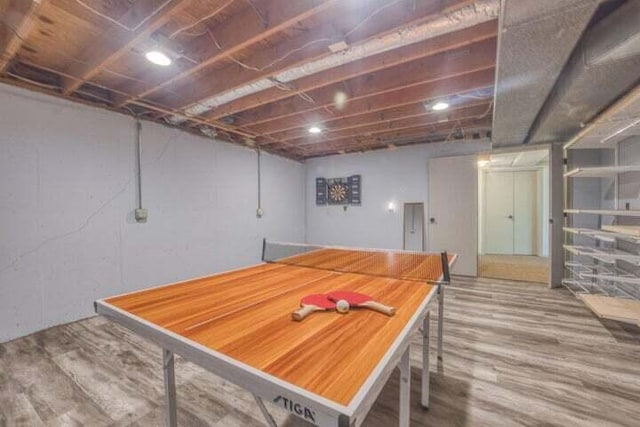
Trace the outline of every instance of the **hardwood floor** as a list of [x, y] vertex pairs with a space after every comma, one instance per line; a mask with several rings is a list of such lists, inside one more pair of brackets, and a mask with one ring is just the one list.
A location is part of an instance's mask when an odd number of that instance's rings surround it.
[[[457, 277], [446, 293], [445, 360], [441, 366], [432, 358], [431, 374], [432, 382], [431, 408], [427, 411], [420, 408], [419, 399], [421, 351], [418, 336], [412, 352], [412, 426], [639, 426], [640, 412], [640, 328], [613, 322], [602, 323], [581, 303], [564, 290], [550, 290], [538, 284]], [[102, 318], [95, 318], [57, 327], [0, 345], [0, 426], [82, 425], [95, 426], [163, 426], [163, 387], [160, 349]], [[179, 359], [176, 368], [180, 426], [263, 426], [261, 415], [249, 394], [193, 365]], [[363, 425], [377, 427], [397, 424], [398, 376], [394, 373]], [[307, 425], [275, 408], [273, 412], [280, 424], [289, 427]]]

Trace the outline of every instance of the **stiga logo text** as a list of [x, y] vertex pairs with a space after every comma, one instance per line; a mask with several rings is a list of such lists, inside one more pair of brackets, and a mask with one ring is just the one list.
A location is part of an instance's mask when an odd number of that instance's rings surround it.
[[272, 401], [277, 404], [281, 404], [285, 409], [298, 415], [311, 422], [315, 423], [315, 412], [311, 409], [305, 406], [295, 402], [290, 399], [280, 395]]

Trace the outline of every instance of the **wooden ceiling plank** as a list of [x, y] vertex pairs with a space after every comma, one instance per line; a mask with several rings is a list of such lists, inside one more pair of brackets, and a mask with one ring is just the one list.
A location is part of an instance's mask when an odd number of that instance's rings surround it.
[[[67, 73], [79, 77], [79, 79], [67, 79], [64, 84], [63, 93], [69, 95], [79, 88], [82, 84], [97, 75], [104, 69], [130, 51], [133, 46], [148, 37], [167, 23], [173, 15], [183, 9], [190, 2], [186, 0], [174, 0], [158, 10], [166, 0], [145, 0], [136, 2], [132, 8], [127, 11], [120, 21], [132, 21], [135, 17], [139, 23], [145, 17], [151, 17], [135, 31], [129, 31], [116, 25], [112, 26], [110, 30], [101, 35], [99, 40], [92, 40], [85, 49], [78, 60], [72, 63], [67, 69]], [[156, 15], [149, 16], [156, 10]]]
[[[178, 109], [186, 108], [204, 101], [211, 97], [277, 74], [287, 69], [320, 59], [331, 54], [327, 46], [336, 41], [344, 41], [351, 46], [398, 30], [435, 16], [441, 13], [441, 4], [437, 2], [429, 2], [429, 8], [414, 8], [410, 2], [404, 1], [389, 5], [382, 13], [372, 16], [357, 34], [345, 38], [339, 29], [344, 27], [339, 22], [334, 25], [322, 25], [304, 33], [293, 39], [286, 40], [277, 45], [252, 54], [249, 63], [254, 69], [244, 68], [236, 64], [232, 64], [188, 83], [177, 90], [179, 96], [169, 94], [159, 102], [171, 105]], [[215, 118], [241, 111], [291, 95], [276, 89], [269, 91], [281, 98], [265, 99], [265, 91], [241, 98], [242, 102], [227, 104], [216, 110]], [[312, 90], [322, 84], [312, 84], [318, 77], [331, 77], [332, 81], [320, 78], [326, 84], [345, 79], [377, 69], [373, 64], [370, 68], [365, 63], [360, 69], [352, 62], [343, 74], [330, 70], [317, 74], [315, 79], [308, 79], [310, 84], [297, 80], [293, 85], [300, 90]], [[374, 10], [385, 4], [387, 0], [378, 0], [362, 3], [368, 7], [350, 13], [360, 13], [363, 19]], [[353, 2], [345, 2], [336, 10], [331, 10], [337, 21], [341, 21], [353, 6]], [[408, 52], [405, 56], [389, 53], [386, 58], [397, 63], [402, 60], [406, 62], [419, 57]], [[490, 27], [486, 29], [489, 37], [497, 35], [497, 24], [495, 20]], [[482, 35], [466, 34], [467, 38], [480, 40]], [[424, 52], [422, 56], [426, 56], [432, 46], [426, 46], [419, 50]], [[380, 57], [378, 63], [386, 65], [385, 58]], [[274, 61], [278, 61], [276, 66], [269, 67]], [[283, 59], [283, 53], [292, 52]], [[461, 3], [461, 0], [449, 3]], [[481, 33], [485, 28], [477, 30]], [[423, 43], [417, 43], [418, 47]]]
[[252, 127], [259, 124], [320, 109], [335, 107], [335, 94], [344, 90], [344, 82], [349, 87], [348, 100], [344, 109], [350, 109], [350, 103], [360, 99], [400, 89], [418, 85], [426, 82], [440, 80], [475, 71], [489, 68], [495, 66], [496, 56], [496, 42], [494, 37], [457, 50], [443, 53], [392, 67], [309, 92], [306, 95], [313, 100], [313, 104], [301, 97], [293, 97], [286, 100], [260, 107], [235, 115], [236, 123]]
[[[246, 48], [294, 25], [332, 6], [337, 0], [264, 0], [259, 3], [254, 0], [254, 4], [259, 13], [247, 13], [232, 17], [218, 26], [211, 29], [211, 33], [215, 38], [221, 49], [208, 37], [200, 37], [187, 49], [193, 57], [202, 58], [201, 62], [182, 71], [170, 79], [158, 78], [148, 83], [134, 82], [123, 91], [136, 94], [134, 99], [144, 98], [170, 85], [174, 85], [178, 82]], [[120, 101], [118, 106], [126, 105], [131, 100], [125, 99]], [[263, 22], [263, 15], [268, 21]]]
[[492, 21], [471, 28], [389, 51], [302, 78], [290, 83], [294, 90], [290, 91], [284, 91], [276, 87], [265, 90], [253, 95], [243, 97], [221, 106], [204, 115], [206, 118], [217, 119], [288, 98], [360, 76], [447, 51], [457, 49], [475, 43], [496, 37], [497, 31], [497, 21]]
[[[256, 108], [234, 116], [236, 124], [261, 130], [257, 133], [266, 134], [282, 130], [281, 126], [269, 124], [291, 117], [298, 117], [312, 113], [322, 115], [322, 111], [338, 115], [344, 112], [353, 112], [359, 101], [386, 93], [447, 79], [495, 67], [495, 43], [490, 39], [465, 49], [466, 55], [460, 55], [456, 52], [441, 54], [355, 78], [347, 81], [307, 93], [312, 101], [296, 97], [262, 107]], [[335, 95], [340, 92], [346, 93], [348, 99], [342, 107], [336, 106]], [[298, 128], [314, 124], [299, 120]]]
[[423, 110], [423, 114], [418, 116], [405, 118], [389, 121], [384, 121], [356, 128], [333, 132], [329, 134], [324, 134], [319, 138], [309, 135], [302, 138], [286, 141], [268, 143], [268, 145], [297, 146], [303, 146], [321, 144], [331, 141], [347, 139], [374, 135], [380, 133], [385, 133], [390, 131], [414, 128], [443, 123], [453, 123], [458, 120], [486, 117], [491, 114], [491, 103], [486, 100], [482, 103], [477, 103], [471, 106], [467, 105], [461, 108], [451, 110], [444, 113]]
[[[48, 0], [8, 0], [3, 16], [4, 26], [9, 27], [0, 40], [0, 74], [4, 73], [15, 56], [23, 45], [30, 33], [35, 27], [38, 12]], [[0, 22], [0, 27], [3, 26]]]
[[462, 128], [466, 133], [471, 133], [479, 131], [483, 131], [491, 129], [491, 118], [483, 119], [469, 119], [438, 125], [432, 125], [400, 131], [396, 131], [378, 134], [374, 137], [357, 139], [353, 138], [329, 144], [297, 147], [295, 152], [304, 153], [303, 157], [315, 156], [329, 152], [342, 151], [347, 151], [361, 149], [368, 149], [376, 145], [386, 146], [390, 144], [398, 144], [402, 145], [402, 140], [424, 137], [426, 139], [436, 136], [445, 136], [456, 131], [458, 128]]
[[[333, 135], [334, 132], [338, 132], [365, 127], [382, 122], [386, 122], [410, 118], [435, 113], [426, 109], [423, 102], [419, 102], [383, 110], [350, 117], [336, 119], [318, 123], [324, 129], [322, 135]], [[307, 128], [297, 128], [276, 133], [269, 135], [282, 142], [309, 137]], [[449, 111], [454, 111], [460, 108], [465, 108], [486, 103], [490, 101], [492, 97], [488, 97], [485, 99], [473, 99], [469, 101], [453, 107]]]
[[293, 129], [299, 129], [312, 124], [347, 118], [355, 118], [364, 114], [368, 114], [417, 103], [421, 103], [431, 99], [442, 97], [447, 97], [466, 92], [493, 87], [495, 68], [491, 67], [486, 69], [442, 80], [434, 81], [415, 86], [404, 88], [370, 97], [352, 101], [346, 109], [333, 111], [324, 109], [305, 113], [300, 116], [291, 116], [279, 120], [248, 127], [251, 131], [259, 135], [268, 135]]

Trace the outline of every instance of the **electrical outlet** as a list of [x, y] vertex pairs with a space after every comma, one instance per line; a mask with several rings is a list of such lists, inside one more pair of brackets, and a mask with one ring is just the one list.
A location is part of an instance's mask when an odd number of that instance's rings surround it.
[[146, 223], [147, 221], [148, 216], [148, 212], [146, 208], [139, 208], [134, 211], [134, 214], [136, 222], [141, 223]]
[[261, 218], [263, 216], [263, 212], [262, 208], [258, 208], [256, 211], [256, 216], [257, 218]]

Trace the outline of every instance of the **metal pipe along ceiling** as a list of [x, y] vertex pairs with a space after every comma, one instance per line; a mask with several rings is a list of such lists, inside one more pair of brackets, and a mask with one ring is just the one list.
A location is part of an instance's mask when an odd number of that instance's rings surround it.
[[[345, 50], [275, 74], [269, 78], [264, 78], [240, 87], [216, 95], [185, 110], [186, 115], [198, 115], [232, 101], [273, 87], [280, 83], [288, 83], [301, 78], [394, 49], [467, 28], [498, 18], [500, 7], [500, 0], [480, 0], [423, 24], [410, 26], [381, 37], [375, 38], [362, 44], [351, 46]], [[172, 123], [177, 124], [186, 121], [183, 117], [174, 116], [170, 119]]]

